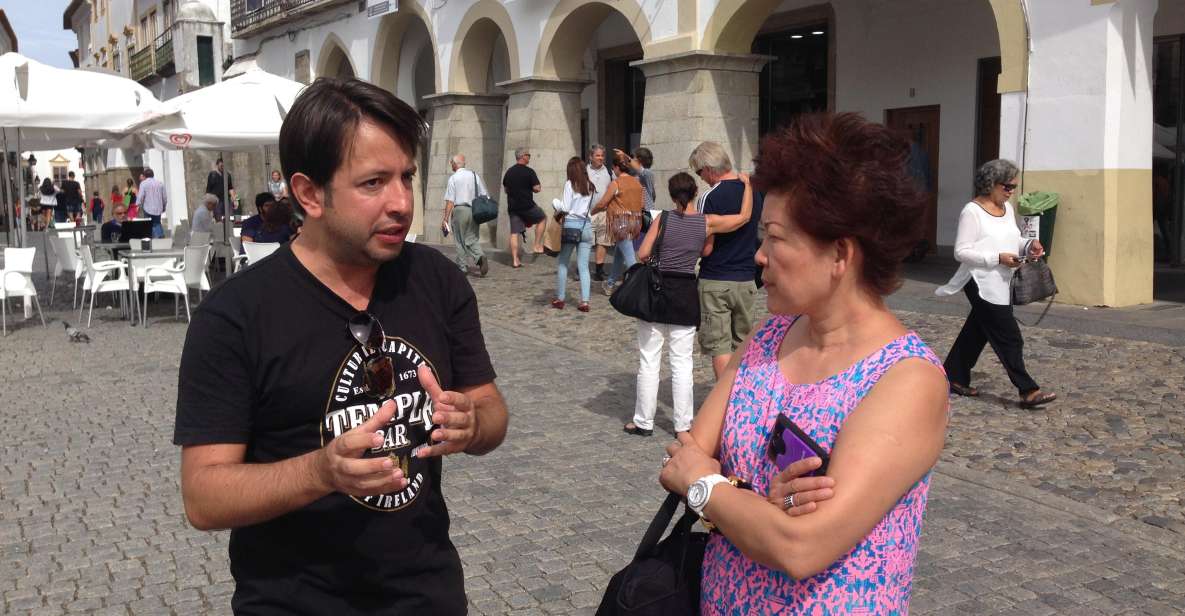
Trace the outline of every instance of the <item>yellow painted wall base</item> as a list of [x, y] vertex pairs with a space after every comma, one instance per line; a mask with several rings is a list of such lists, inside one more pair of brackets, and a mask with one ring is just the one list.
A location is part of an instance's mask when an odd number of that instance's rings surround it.
[[1153, 302], [1153, 247], [1151, 193], [1151, 171], [1146, 169], [1027, 171], [1024, 176], [1024, 191], [1046, 191], [1060, 193], [1060, 204], [1057, 211], [1050, 262], [1059, 287], [1058, 301], [1080, 305], [1127, 306]]

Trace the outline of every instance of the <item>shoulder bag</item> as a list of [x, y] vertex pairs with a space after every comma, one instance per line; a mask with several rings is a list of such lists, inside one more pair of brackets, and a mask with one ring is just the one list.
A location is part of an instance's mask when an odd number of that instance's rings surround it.
[[667, 213], [663, 212], [659, 220], [660, 226], [651, 257], [648, 261], [635, 263], [625, 273], [619, 287], [615, 289], [610, 297], [610, 303], [619, 313], [650, 322], [657, 322], [663, 313], [663, 276], [658, 267], [658, 257], [660, 253]]
[[1010, 283], [1011, 301], [1012, 305], [1024, 305], [1049, 298], [1046, 307], [1034, 325], [1038, 324], [1044, 317], [1051, 307], [1054, 297], [1058, 291], [1052, 272], [1047, 262], [1039, 258], [1031, 261], [1026, 260], [1014, 273]]
[[708, 537], [707, 533], [691, 532], [691, 527], [700, 518], [686, 507], [668, 537], [659, 541], [673, 518], [681, 499], [676, 494], [669, 494], [647, 530], [631, 562], [611, 578], [595, 616], [658, 616], [699, 614], [702, 564]]
[[487, 195], [479, 195], [479, 193], [476, 173], [471, 171], [474, 182], [474, 192], [475, 196], [470, 204], [472, 216], [475, 223], [480, 225], [498, 218], [498, 207], [497, 202], [492, 199]]

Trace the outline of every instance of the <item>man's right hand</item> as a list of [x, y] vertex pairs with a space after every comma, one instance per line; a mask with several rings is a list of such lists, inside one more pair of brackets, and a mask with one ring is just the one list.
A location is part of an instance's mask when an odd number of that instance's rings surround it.
[[382, 429], [388, 424], [394, 415], [396, 408], [393, 401], [386, 401], [372, 417], [362, 424], [336, 438], [320, 450], [317, 463], [318, 476], [328, 490], [360, 497], [400, 491], [408, 484], [402, 472], [389, 457], [373, 458], [361, 458], [366, 450], [383, 445]]

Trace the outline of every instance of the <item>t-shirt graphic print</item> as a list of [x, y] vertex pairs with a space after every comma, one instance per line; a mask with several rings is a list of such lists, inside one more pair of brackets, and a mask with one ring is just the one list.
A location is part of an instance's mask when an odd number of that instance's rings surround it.
[[[352, 500], [368, 508], [380, 511], [397, 511], [411, 504], [429, 479], [427, 463], [414, 455], [418, 450], [427, 445], [432, 429], [433, 402], [418, 380], [417, 368], [427, 366], [439, 380], [438, 372], [413, 344], [402, 338], [387, 336], [383, 342], [381, 354], [391, 360], [395, 390], [391, 397], [397, 409], [392, 419], [382, 430], [383, 444], [366, 451], [363, 456], [369, 458], [388, 456], [409, 482], [400, 492], [361, 497], [351, 496]], [[337, 371], [326, 405], [325, 416], [321, 426], [321, 446], [362, 424], [376, 414], [387, 398], [379, 398], [367, 392], [364, 385], [367, 370], [374, 370], [383, 363], [378, 356], [367, 358], [362, 346], [358, 344], [342, 362]]]

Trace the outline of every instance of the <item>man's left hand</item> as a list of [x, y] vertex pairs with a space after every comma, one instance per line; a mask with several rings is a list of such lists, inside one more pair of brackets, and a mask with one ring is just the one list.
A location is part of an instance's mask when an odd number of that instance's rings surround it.
[[465, 451], [476, 437], [477, 431], [477, 421], [473, 401], [466, 395], [458, 392], [442, 390], [432, 370], [425, 365], [417, 367], [417, 375], [422, 386], [433, 402], [432, 422], [438, 427], [429, 435], [430, 445], [417, 451], [416, 457], [422, 458], [447, 455]]
[[721, 469], [719, 462], [707, 454], [688, 433], [684, 432], [678, 435], [678, 440], [667, 446], [666, 453], [672, 458], [661, 469], [660, 482], [670, 492], [681, 495], [686, 495], [690, 484], [702, 477], [707, 475], [720, 473]]

